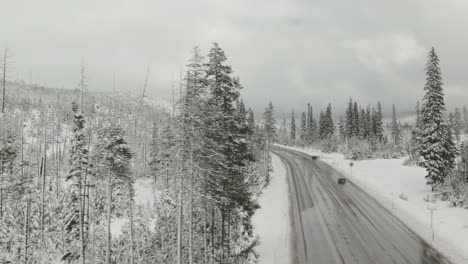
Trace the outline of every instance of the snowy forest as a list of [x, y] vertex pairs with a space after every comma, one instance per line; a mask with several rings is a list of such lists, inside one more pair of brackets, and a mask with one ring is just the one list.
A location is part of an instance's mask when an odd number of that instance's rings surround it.
[[[267, 144], [274, 139], [254, 118], [253, 112], [244, 105], [240, 93], [242, 87], [239, 77], [235, 76], [223, 50], [215, 42], [206, 56], [195, 46], [177, 85], [181, 95], [171, 106], [149, 98], [146, 94], [148, 78], [138, 95], [120, 92], [100, 93], [88, 91], [88, 73], [85, 66], [77, 70], [78, 88], [72, 90], [43, 87], [31, 82], [9, 79], [9, 58], [5, 49], [3, 61], [0, 143], [0, 263], [191, 263], [255, 263], [258, 257], [255, 248], [259, 240], [254, 234], [251, 219], [258, 207], [257, 198], [268, 183], [270, 170]], [[141, 195], [153, 196], [152, 201], [142, 202]]]
[[[426, 73], [425, 96], [416, 102], [412, 121], [401, 122], [395, 105], [391, 106], [391, 118], [384, 119], [382, 103], [378, 102], [374, 106], [368, 105], [364, 106], [350, 98], [345, 113], [333, 113], [331, 103], [316, 116], [310, 103], [306, 106], [307, 110], [301, 113], [297, 113], [293, 110], [288, 123], [285, 118], [278, 125], [278, 129], [271, 125], [264, 129], [274, 128], [275, 139], [278, 144], [319, 149], [327, 153], [336, 152], [344, 153], [348, 159], [358, 160], [382, 158], [386, 159], [393, 158], [407, 157], [404, 164], [408, 166], [421, 166], [427, 169], [426, 183], [431, 186], [436, 196], [443, 200], [449, 200], [452, 206], [465, 206], [468, 210], [468, 137], [468, 110], [466, 106], [453, 108], [453, 111], [447, 111], [444, 101], [443, 82], [438, 56], [434, 48], [428, 53], [428, 60], [425, 69]], [[264, 117], [270, 124], [276, 124], [273, 113], [275, 108], [271, 102], [265, 110]], [[338, 120], [333, 119], [338, 116]]]

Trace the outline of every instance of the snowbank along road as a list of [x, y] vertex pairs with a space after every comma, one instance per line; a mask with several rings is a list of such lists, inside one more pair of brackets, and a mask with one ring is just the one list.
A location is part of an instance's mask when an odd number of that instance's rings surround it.
[[282, 159], [286, 167], [291, 194], [293, 227], [293, 235], [297, 245], [293, 253], [293, 263], [305, 264], [313, 263], [322, 264], [345, 263], [365, 264], [372, 263], [385, 264], [389, 263], [414, 264], [421, 264], [450, 263], [440, 254], [392, 215], [361, 189], [349, 181], [344, 186], [337, 183], [338, 177], [343, 177], [331, 167], [318, 159], [313, 159], [310, 155], [274, 146], [272, 151]]

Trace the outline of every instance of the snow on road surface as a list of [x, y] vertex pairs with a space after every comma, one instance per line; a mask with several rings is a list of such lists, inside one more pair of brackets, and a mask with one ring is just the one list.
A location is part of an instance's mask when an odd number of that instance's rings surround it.
[[[403, 222], [425, 240], [431, 244], [455, 263], [468, 263], [468, 209], [448, 207], [448, 202], [438, 201], [434, 204], [426, 202], [424, 198], [431, 194], [430, 187], [426, 185], [425, 178], [426, 173], [425, 168], [402, 166], [404, 159], [381, 159], [357, 161], [353, 161], [354, 167], [349, 167], [351, 160], [346, 160], [342, 154], [335, 153], [331, 154], [324, 154], [317, 150], [288, 147], [288, 148], [314, 155], [319, 155], [321, 160], [331, 165], [344, 174], [351, 181], [359, 186], [380, 202], [383, 206], [389, 210]], [[434, 231], [435, 239], [433, 242], [429, 207], [436, 207], [434, 214]]]
[[255, 214], [253, 218], [254, 229], [260, 238], [260, 244], [256, 250], [260, 255], [259, 264], [287, 264], [291, 263], [290, 258], [290, 237], [289, 196], [285, 166], [278, 156], [272, 154], [272, 163], [274, 171], [272, 174], [270, 185], [265, 189], [259, 199], [259, 203], [261, 207]]

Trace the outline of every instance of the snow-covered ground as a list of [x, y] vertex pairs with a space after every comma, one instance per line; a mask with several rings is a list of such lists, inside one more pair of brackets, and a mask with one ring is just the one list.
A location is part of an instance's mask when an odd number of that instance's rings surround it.
[[[349, 178], [348, 179], [362, 188], [381, 203], [384, 207], [391, 211], [403, 222], [428, 242], [432, 244], [455, 263], [468, 263], [468, 210], [461, 208], [451, 208], [446, 202], [438, 201], [434, 203], [425, 201], [425, 198], [431, 195], [430, 189], [425, 183], [425, 169], [418, 167], [409, 167], [401, 165], [405, 159], [382, 159], [358, 161], [353, 161], [354, 167], [349, 167], [351, 160], [346, 160], [342, 154], [335, 153], [331, 154], [325, 154], [313, 149], [290, 148], [310, 154], [319, 155], [321, 160], [333, 166]], [[433, 242], [429, 207], [437, 208], [434, 212], [434, 231], [435, 238]]]
[[[155, 198], [153, 194], [152, 185], [152, 179], [137, 179], [134, 184], [135, 194], [134, 200], [135, 202], [135, 207], [140, 205], [143, 206], [147, 206], [151, 208], [153, 205]], [[117, 237], [121, 235], [123, 230], [123, 227], [129, 222], [129, 218], [113, 218], [111, 221], [111, 233], [113, 237]], [[153, 219], [152, 225], [154, 225], [156, 220]]]
[[290, 228], [288, 186], [285, 166], [278, 156], [272, 154], [272, 163], [274, 170], [270, 184], [263, 192], [259, 200], [260, 208], [253, 217], [254, 230], [260, 236], [260, 244], [256, 250], [260, 255], [260, 264], [290, 264]]

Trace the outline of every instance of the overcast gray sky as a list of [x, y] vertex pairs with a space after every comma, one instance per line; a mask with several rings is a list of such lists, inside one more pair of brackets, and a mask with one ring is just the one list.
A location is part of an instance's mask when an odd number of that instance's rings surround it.
[[450, 106], [466, 104], [468, 96], [468, 0], [279, 0], [186, 0], [98, 0], [65, 1], [61, 0], [0, 0], [0, 48], [10, 48], [13, 67], [9, 77], [27, 79], [31, 70], [34, 81], [51, 86], [73, 88], [77, 86], [82, 57], [89, 74], [89, 90], [111, 90], [113, 73], [117, 74], [117, 88], [138, 91], [144, 79], [147, 66], [151, 67], [149, 81], [151, 95], [170, 99], [171, 73], [178, 75], [180, 66], [187, 62], [192, 46], [199, 45], [206, 53], [214, 40], [225, 50], [233, 68], [244, 86], [243, 97], [247, 104], [260, 113], [271, 99], [279, 112], [289, 112], [292, 107], [301, 112], [308, 101], [317, 108], [324, 107], [330, 101], [339, 112], [351, 96], [362, 104], [373, 103], [380, 99], [386, 111], [390, 111], [393, 102], [401, 112], [412, 111], [415, 101], [422, 97], [425, 78], [424, 71], [427, 51], [434, 45], [439, 54], [445, 85], [446, 101]]

